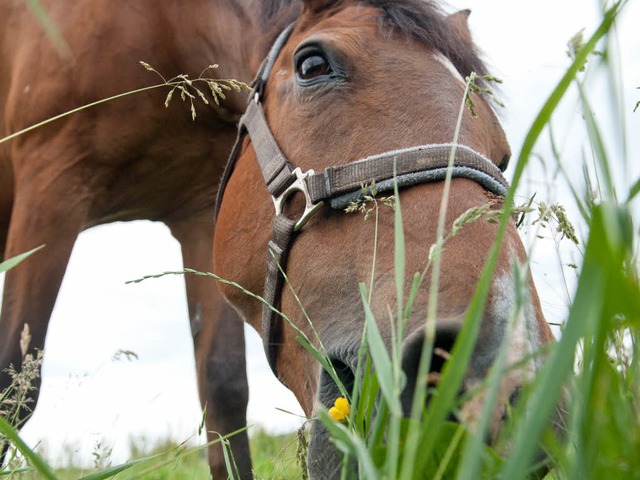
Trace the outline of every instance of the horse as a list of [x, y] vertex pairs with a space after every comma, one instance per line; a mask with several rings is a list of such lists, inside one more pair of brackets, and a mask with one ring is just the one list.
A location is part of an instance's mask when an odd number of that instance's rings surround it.
[[[4, 136], [74, 108], [151, 84], [150, 73], [137, 64], [142, 59], [167, 78], [184, 73], [194, 79], [212, 62], [220, 65], [216, 75], [248, 82], [260, 72], [260, 100], [248, 105], [244, 94], [230, 92], [218, 106], [208, 93], [209, 106], [194, 102], [195, 121], [175, 99], [165, 109], [166, 91], [155, 89], [86, 109], [0, 144], [0, 251], [6, 259], [41, 245], [47, 246], [6, 274], [0, 327], [0, 369], [21, 364], [20, 335], [27, 323], [31, 332], [30, 352], [43, 349], [48, 322], [74, 241], [82, 230], [107, 222], [146, 219], [165, 223], [181, 245], [185, 267], [213, 272], [259, 294], [266, 295], [304, 331], [308, 329], [289, 290], [283, 288], [277, 264], [285, 265], [289, 280], [306, 308], [333, 360], [353, 370], [355, 349], [361, 337], [361, 305], [353, 289], [371, 259], [361, 243], [372, 235], [371, 225], [316, 202], [301, 225], [271, 211], [272, 195], [285, 193], [285, 211], [299, 203], [299, 195], [289, 196], [288, 168], [268, 189], [256, 161], [265, 149], [255, 147], [254, 122], [241, 116], [250, 110], [268, 125], [267, 143], [304, 172], [295, 184], [305, 184], [311, 168], [319, 172], [335, 163], [346, 166], [359, 159], [397, 151], [422, 154], [411, 146], [450, 144], [465, 76], [486, 71], [469, 34], [465, 11], [447, 15], [434, 2], [418, 0], [241, 0], [91, 1], [69, 8], [61, 2], [42, 2], [68, 45], [67, 55], [59, 53], [21, 0], [12, 0], [1, 5], [0, 96], [3, 103], [0, 132]], [[273, 370], [294, 393], [308, 416], [320, 404], [328, 406], [335, 388], [307, 352], [298, 345], [290, 328], [263, 311], [261, 303], [226, 285], [216, 287], [200, 276], [185, 276], [188, 304], [194, 344], [199, 392], [210, 440], [241, 429], [246, 425], [247, 388], [242, 319], [262, 333]], [[448, 349], [462, 320], [496, 227], [477, 221], [448, 243], [444, 251], [438, 309], [442, 348]], [[514, 225], [510, 226], [502, 249], [467, 383], [484, 376], [503, 335], [505, 316], [513, 302], [511, 265], [526, 257]], [[473, 93], [477, 119], [465, 114], [459, 141], [471, 164], [502, 186], [496, 166], [506, 168], [511, 150], [489, 101]], [[422, 269], [436, 226], [434, 210], [442, 195], [442, 183], [418, 183], [401, 190], [407, 242], [407, 271]], [[516, 360], [553, 339], [541, 312], [533, 284], [511, 356]], [[313, 423], [308, 468], [315, 479], [335, 476], [337, 457], [321, 427]], [[489, 199], [484, 186], [472, 178], [456, 178], [452, 183], [448, 221]], [[378, 316], [393, 304], [391, 258], [378, 258], [373, 309]], [[423, 327], [419, 319], [429, 303], [419, 297], [406, 341], [406, 365], [415, 364]], [[247, 435], [243, 431], [229, 439], [242, 478], [252, 477]], [[284, 255], [274, 263], [277, 239], [270, 241], [272, 216], [281, 219], [286, 232]], [[222, 448], [212, 444], [208, 453], [213, 479], [227, 476]], [[526, 379], [514, 376], [501, 392], [507, 400]], [[382, 252], [392, 240], [384, 229], [378, 240]], [[390, 225], [389, 213], [381, 212], [380, 225]], [[0, 375], [0, 390], [10, 384], [7, 374]], [[236, 159], [223, 175], [229, 153]], [[214, 222], [215, 196], [221, 197]]]
[[[438, 211], [444, 192], [444, 174], [451, 149], [455, 149], [445, 228], [449, 232], [455, 220], [476, 207], [499, 209], [507, 187], [501, 172], [509, 164], [510, 148], [489, 97], [476, 92], [470, 94], [475, 110], [464, 109], [458, 137], [454, 134], [468, 76], [487, 73], [467, 26], [468, 10], [446, 15], [434, 2], [370, 0], [304, 0], [301, 15], [275, 42], [254, 82], [254, 90], [240, 124], [239, 136], [221, 183], [214, 239], [214, 272], [225, 281], [220, 291], [244, 320], [261, 333], [267, 357], [276, 376], [293, 392], [308, 417], [315, 418], [320, 408], [329, 409], [341, 392], [331, 376], [296, 339], [303, 334], [321, 344], [346, 388], [354, 386], [365, 315], [358, 284], [370, 280], [374, 236], [378, 242], [370, 308], [388, 348], [392, 337], [389, 315], [397, 310], [394, 268], [394, 213], [381, 207], [377, 224], [342, 211], [375, 182], [378, 193], [398, 187], [403, 219], [407, 273], [425, 271], [431, 246], [437, 243]], [[508, 362], [524, 364], [504, 378], [490, 428], [491, 439], [496, 437], [508, 407], [539, 367], [539, 358], [527, 357], [553, 340], [532, 281], [527, 284], [526, 305], [517, 316], [508, 340], [506, 326], [516, 301], [514, 265], [525, 262], [525, 251], [512, 219], [501, 245], [478, 336], [462, 389], [468, 391], [481, 382], [495, 359], [501, 342], [506, 341]], [[437, 298], [435, 350], [450, 351], [462, 325], [498, 227], [487, 220], [470, 223], [444, 244]], [[406, 328], [402, 358], [409, 394], [424, 384], [415, 377], [425, 335], [430, 283], [426, 281], [416, 300]], [[342, 459], [321, 422], [312, 420], [307, 464], [311, 478], [340, 478]], [[461, 406], [461, 415], [472, 423], [479, 413], [478, 401], [471, 400]], [[444, 362], [435, 354], [432, 363], [435, 374]], [[411, 395], [403, 394], [403, 409], [406, 413]], [[410, 295], [407, 281], [404, 296]]]
[[[82, 230], [108, 222], [144, 219], [165, 223], [180, 244], [185, 267], [212, 271], [213, 208], [220, 176], [236, 136], [237, 120], [246, 107], [244, 95], [231, 90], [218, 106], [208, 92], [209, 105], [195, 104], [196, 119], [176, 100], [164, 108], [168, 88], [147, 91], [85, 109], [0, 144], [0, 254], [5, 260], [44, 244], [44, 248], [6, 274], [0, 321], [0, 392], [11, 383], [5, 369], [12, 365], [19, 371], [23, 356], [19, 344], [25, 324], [31, 333], [30, 353], [43, 349], [50, 315], [76, 238]], [[180, 74], [195, 78], [209, 65], [217, 63], [216, 77], [250, 82], [274, 38], [301, 7], [294, 2], [281, 7], [286, 16], [279, 20], [260, 0], [114, 1], [96, 0], [75, 4], [43, 0], [42, 5], [68, 47], [59, 51], [23, 0], [9, 0], [0, 4], [0, 137], [4, 137], [73, 109], [123, 93], [159, 83], [156, 75], [139, 65], [143, 60], [167, 79]], [[206, 424], [210, 440], [245, 428], [248, 395], [243, 324], [213, 284], [191, 275], [185, 279], [201, 404], [206, 408]], [[229, 439], [242, 478], [252, 477], [247, 432], [242, 432]], [[223, 450], [217, 445], [209, 447], [209, 461], [214, 479], [226, 477]], [[32, 392], [28, 409], [36, 406], [38, 391]], [[23, 421], [29, 410], [22, 408], [18, 424]]]

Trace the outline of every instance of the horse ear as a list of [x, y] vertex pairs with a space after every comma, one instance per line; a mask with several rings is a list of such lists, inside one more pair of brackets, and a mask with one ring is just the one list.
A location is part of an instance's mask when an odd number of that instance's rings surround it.
[[328, 8], [335, 6], [341, 0], [303, 0], [304, 9], [309, 11], [313, 13], [318, 13]]
[[472, 42], [472, 38], [468, 23], [468, 19], [472, 10], [466, 9], [455, 12], [447, 17], [447, 22], [451, 28], [464, 38], [467, 42]]

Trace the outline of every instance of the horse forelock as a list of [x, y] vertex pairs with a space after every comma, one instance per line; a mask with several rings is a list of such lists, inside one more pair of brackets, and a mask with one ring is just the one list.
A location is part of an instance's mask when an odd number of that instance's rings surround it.
[[453, 27], [448, 20], [448, 16], [437, 2], [429, 0], [359, 0], [359, 1], [377, 8], [383, 12], [381, 19], [381, 28], [388, 30], [392, 33], [397, 31], [404, 35], [429, 45], [445, 55], [462, 75], [466, 77], [473, 71], [482, 76], [487, 73], [486, 65], [480, 57], [476, 46], [464, 35]]

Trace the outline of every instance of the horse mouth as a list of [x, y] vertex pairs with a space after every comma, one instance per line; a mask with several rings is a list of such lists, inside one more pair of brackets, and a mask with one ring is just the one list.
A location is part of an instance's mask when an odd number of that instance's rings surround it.
[[329, 360], [341, 385], [340, 387], [326, 370], [322, 371], [320, 382], [319, 397], [320, 402], [325, 408], [329, 409], [338, 397], [344, 397], [346, 393], [351, 396], [356, 382], [356, 377], [357, 363], [346, 362], [338, 358], [329, 356]]
[[[419, 379], [420, 361], [425, 349], [426, 336], [424, 327], [420, 327], [407, 336], [402, 343], [401, 366], [406, 378], [406, 383], [400, 395], [400, 403], [404, 417], [412, 415], [414, 399], [419, 388], [425, 396], [417, 396], [423, 404], [421, 411], [431, 403], [434, 391], [439, 386], [440, 378], [461, 327], [461, 322], [453, 320], [449, 321], [445, 320], [438, 324], [431, 352], [429, 373]], [[365, 362], [359, 362], [358, 348], [352, 349], [340, 348], [328, 354], [335, 372], [334, 376], [323, 369], [320, 376], [317, 400], [318, 404], [328, 410], [333, 406], [337, 398], [349, 395], [352, 400], [356, 393], [355, 389], [360, 389], [359, 402], [367, 402], [369, 406], [363, 408], [373, 416], [364, 421], [371, 426], [375, 423], [375, 416], [383, 413], [379, 408], [382, 393], [376, 392], [371, 399], [371, 382], [366, 387]], [[335, 478], [339, 476], [343, 458], [331, 439], [328, 430], [317, 420], [312, 423], [309, 448], [308, 465], [311, 478]], [[458, 412], [449, 414], [446, 420], [456, 422], [464, 421]], [[458, 398], [463, 399], [465, 392], [465, 387], [469, 386], [466, 379], [458, 392]], [[354, 464], [349, 467], [354, 473], [358, 467]]]
[[[418, 379], [420, 361], [424, 348], [425, 335], [424, 328], [420, 328], [409, 335], [402, 344], [402, 353], [401, 366], [406, 378], [406, 383], [400, 398], [404, 416], [410, 416], [416, 388], [423, 388], [427, 390], [426, 402], [429, 402], [429, 394], [438, 384], [441, 373], [452, 349], [459, 330], [459, 325], [451, 323], [444, 328], [438, 328], [432, 350], [429, 372], [426, 378], [422, 380]], [[328, 355], [336, 376], [341, 385], [339, 386], [330, 373], [323, 369], [320, 378], [318, 397], [319, 402], [328, 409], [332, 406], [337, 398], [345, 396], [345, 393], [352, 397], [356, 383], [361, 387], [364, 365], [358, 365], [358, 356], [356, 352], [342, 352], [340, 354]], [[356, 381], [356, 375], [360, 375], [360, 383]]]

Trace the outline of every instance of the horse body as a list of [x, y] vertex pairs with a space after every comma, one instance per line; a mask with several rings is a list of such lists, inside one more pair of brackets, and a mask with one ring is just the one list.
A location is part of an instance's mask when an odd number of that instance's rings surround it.
[[[466, 24], [468, 11], [446, 16], [429, 2], [341, 1], [307, 1], [292, 33], [279, 52], [261, 96], [266, 121], [282, 153], [294, 167], [321, 172], [328, 167], [356, 162], [368, 156], [420, 145], [451, 143], [465, 88], [464, 76], [483, 71]], [[353, 385], [358, 349], [362, 338], [363, 314], [358, 282], [368, 282], [373, 258], [374, 223], [324, 206], [296, 235], [285, 266], [290, 287], [282, 288], [279, 309], [310, 338], [316, 338], [298, 302], [300, 302], [345, 385]], [[250, 130], [223, 193], [214, 240], [215, 273], [261, 295], [265, 284], [271, 227], [266, 220], [275, 217]], [[497, 231], [497, 226], [483, 220], [464, 226], [461, 233], [445, 242], [438, 298], [436, 347], [449, 351], [461, 325]], [[513, 265], [525, 262], [525, 251], [512, 223], [503, 242], [481, 329], [464, 388], [471, 389], [485, 377], [504, 338], [516, 300]], [[318, 404], [328, 409], [341, 392], [332, 380], [296, 341], [297, 332], [283, 323], [276, 341], [272, 368], [297, 397], [307, 415], [313, 416]], [[438, 212], [443, 194], [443, 183], [425, 183], [401, 190], [408, 275], [425, 270], [430, 247], [436, 242]], [[396, 312], [393, 252], [393, 212], [380, 208], [377, 255], [371, 305], [384, 339], [390, 343], [389, 312]], [[488, 101], [472, 93], [478, 118], [465, 111], [458, 143], [477, 151], [496, 166], [506, 167], [511, 149]], [[542, 314], [535, 288], [531, 283], [526, 304], [516, 320], [508, 354], [510, 362], [518, 362], [553, 338]], [[426, 281], [408, 324], [402, 363], [410, 383], [402, 399], [408, 411], [423, 339], [429, 287]], [[502, 202], [468, 179], [453, 179], [445, 231], [450, 231], [454, 220], [472, 208], [487, 204], [498, 210]], [[338, 478], [342, 465], [323, 425], [313, 422], [309, 451], [309, 469], [313, 478]], [[492, 436], [498, 432], [505, 408], [538, 367], [532, 361], [505, 377], [491, 427]], [[250, 324], [265, 335], [262, 304], [233, 287], [225, 286], [222, 293]], [[462, 415], [473, 423], [482, 406], [477, 399], [462, 406]], [[291, 211], [302, 212], [301, 198], [289, 201]], [[434, 357], [433, 364], [442, 366], [442, 360]], [[414, 27], [423, 21], [424, 29]]]
[[[50, 316], [74, 242], [81, 230], [107, 222], [146, 219], [164, 222], [181, 245], [185, 266], [204, 271], [212, 271], [213, 206], [219, 178], [236, 135], [236, 122], [245, 105], [244, 95], [232, 93], [219, 107], [196, 102], [197, 118], [192, 121], [188, 105], [181, 102], [178, 94], [165, 109], [166, 88], [139, 93], [80, 111], [0, 145], [0, 255], [5, 259], [44, 244], [46, 248], [6, 274], [0, 326], [0, 370], [21, 364], [19, 341], [23, 326], [28, 323], [32, 336], [30, 349], [42, 349]], [[269, 30], [279, 28], [279, 22], [265, 30], [261, 22], [261, 1], [139, 1], [43, 2], [46, 9], [70, 48], [66, 55], [58, 52], [22, 0], [11, 0], [0, 5], [0, 96], [1, 102], [0, 137], [83, 105], [162, 81], [138, 63], [145, 60], [167, 79], [183, 73], [194, 79], [210, 64], [217, 63], [221, 66], [204, 76], [250, 81], [270, 43]], [[187, 295], [196, 353], [197, 373], [202, 404], [207, 406], [207, 429], [225, 434], [245, 426], [247, 395], [243, 327], [212, 284], [199, 279], [186, 278]], [[251, 468], [246, 433], [231, 439], [242, 476], [249, 477]], [[226, 475], [221, 449], [210, 448], [210, 461], [214, 478]], [[5, 373], [0, 375], [0, 391], [9, 384]]]

